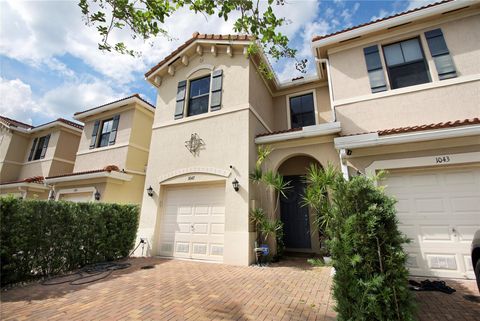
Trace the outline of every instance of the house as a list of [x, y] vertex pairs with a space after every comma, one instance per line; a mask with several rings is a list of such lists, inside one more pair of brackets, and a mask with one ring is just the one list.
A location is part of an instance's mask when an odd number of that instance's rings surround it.
[[84, 126], [76, 155], [75, 163], [71, 172], [45, 177], [44, 182], [52, 191], [50, 195], [52, 199], [74, 201], [95, 201], [140, 204], [144, 188], [145, 174], [150, 146], [151, 130], [155, 108], [137, 94], [87, 110], [75, 113], [74, 119], [83, 122]]
[[74, 168], [75, 157], [83, 127], [76, 123], [60, 118], [54, 121], [37, 126], [32, 126], [0, 115], [0, 194], [12, 194], [24, 198], [32, 198], [47, 199], [49, 194], [49, 188], [43, 184], [44, 177], [70, 173]]
[[358, 174], [372, 174], [384, 169], [390, 172], [385, 184], [387, 192], [398, 198], [398, 214], [402, 231], [414, 241], [406, 247], [410, 256], [409, 265], [411, 274], [471, 278], [473, 274], [468, 254], [468, 246], [474, 231], [480, 226], [480, 5], [474, 2], [444, 1], [312, 39], [312, 59], [316, 64], [317, 76], [301, 77], [285, 83], [265, 77], [259, 71], [260, 64], [270, 67], [262, 52], [247, 57], [248, 36], [235, 35], [207, 35], [197, 33], [145, 74], [146, 78], [158, 90], [138, 236], [149, 241], [149, 254], [243, 265], [252, 264], [255, 233], [249, 221], [249, 211], [263, 200], [249, 180], [249, 174], [254, 170], [257, 146], [270, 145], [273, 149], [266, 166], [283, 174], [292, 186], [288, 199], [282, 199], [277, 215], [284, 223], [286, 248], [291, 251], [319, 253], [320, 247], [310, 211], [301, 205], [301, 195], [305, 184], [302, 178], [311, 163], [325, 167], [329, 162], [339, 167], [347, 178]]

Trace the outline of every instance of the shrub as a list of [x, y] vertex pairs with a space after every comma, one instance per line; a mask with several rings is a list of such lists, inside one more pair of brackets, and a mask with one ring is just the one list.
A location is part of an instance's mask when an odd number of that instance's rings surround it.
[[[387, 196], [380, 187], [375, 186], [374, 180], [363, 176], [358, 176], [346, 181], [338, 171], [332, 179], [327, 182], [320, 180], [324, 184], [328, 184], [328, 197], [321, 198], [325, 204], [317, 207], [322, 209], [322, 219], [329, 222], [325, 230], [329, 239], [327, 242], [332, 255], [333, 265], [336, 271], [334, 278], [333, 293], [337, 303], [338, 320], [414, 320], [413, 313], [414, 308], [411, 294], [408, 289], [408, 272], [405, 265], [407, 256], [401, 245], [407, 241], [405, 236], [399, 231], [395, 208], [395, 200]], [[309, 188], [315, 188], [313, 181], [309, 180]], [[331, 172], [331, 168], [326, 171]]]
[[113, 260], [128, 256], [129, 251], [133, 248], [139, 219], [139, 208], [135, 205], [125, 205], [101, 203], [85, 203], [59, 202], [36, 200], [21, 200], [11, 197], [0, 198], [0, 214], [1, 224], [0, 233], [1, 285], [25, 281], [38, 277], [52, 275], [78, 268], [87, 264]]

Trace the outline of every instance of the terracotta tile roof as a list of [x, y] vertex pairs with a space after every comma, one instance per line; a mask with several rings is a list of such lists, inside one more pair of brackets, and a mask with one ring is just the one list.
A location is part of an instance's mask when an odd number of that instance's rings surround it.
[[64, 123], [68, 125], [79, 129], [83, 129], [83, 125], [79, 124], [75, 122], [70, 121], [63, 118], [59, 118], [53, 121], [36, 126], [34, 128], [42, 127], [46, 125], [48, 125], [57, 121], [60, 122]]
[[35, 177], [31, 177], [19, 180], [4, 182], [0, 183], [0, 185], [5, 185], [19, 183], [35, 183], [42, 184], [44, 179], [44, 177], [42, 176], [33, 176]]
[[107, 103], [99, 106], [95, 107], [82, 111], [74, 113], [74, 116], [91, 111], [108, 105], [119, 102], [135, 97], [139, 99], [147, 104], [153, 108], [155, 108], [155, 106], [150, 103], [146, 100], [141, 97], [138, 93], [135, 93], [135, 94], [122, 98], [118, 100]]
[[301, 128], [291, 128], [291, 129], [276, 131], [269, 133], [263, 133], [256, 135], [256, 138], [267, 136], [279, 134], [293, 132], [300, 131], [303, 129]]
[[390, 129], [381, 130], [377, 131], [378, 135], [380, 136], [397, 134], [404, 133], [420, 131], [448, 128], [480, 124], [480, 118], [472, 118], [470, 119], [459, 120], [453, 121], [449, 121], [445, 122], [428, 124], [416, 126], [412, 126], [402, 127]]
[[50, 179], [64, 177], [81, 175], [85, 174], [89, 174], [103, 172], [109, 172], [109, 173], [113, 171], [120, 172], [118, 166], [114, 165], [109, 165], [101, 169], [92, 170], [65, 174], [53, 176], [46, 177], [46, 179]]
[[2, 116], [0, 116], [0, 119], [4, 122], [9, 126], [20, 127], [27, 129], [30, 129], [34, 127], [30, 125], [13, 119]]
[[246, 35], [236, 35], [230, 34], [226, 35], [214, 34], [202, 34], [195, 32], [190, 39], [188, 39], [185, 43], [181, 45], [156, 65], [150, 69], [146, 74], [145, 72], [145, 77], [149, 76], [170, 60], [172, 58], [196, 40], [219, 40], [242, 41], [248, 41], [253, 40], [253, 37]]
[[[391, 19], [414, 12], [421, 10], [422, 10], [450, 2], [454, 1], [456, 0], [443, 0], [420, 7], [416, 8], [389, 16], [372, 21], [335, 32], [330, 34], [319, 36], [315, 36], [312, 38], [312, 42], [313, 42], [327, 38], [356, 29], [383, 21]], [[465, 4], [468, 5], [468, 3]]]

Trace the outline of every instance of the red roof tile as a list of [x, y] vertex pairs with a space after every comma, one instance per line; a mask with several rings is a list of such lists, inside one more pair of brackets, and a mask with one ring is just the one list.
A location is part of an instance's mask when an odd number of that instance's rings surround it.
[[382, 130], [377, 131], [378, 135], [380, 136], [398, 134], [412, 132], [430, 130], [448, 128], [463, 126], [473, 125], [480, 124], [480, 118], [471, 118], [473, 119], [468, 119], [452, 121], [437, 123], [428, 124], [416, 126], [411, 126], [395, 128]]
[[44, 177], [42, 176], [33, 176], [35, 177], [31, 177], [19, 180], [4, 182], [0, 183], [0, 185], [5, 185], [19, 183], [35, 183], [42, 184], [44, 179]]
[[285, 130], [270, 132], [272, 133], [263, 133], [256, 135], [256, 138], [267, 136], [279, 134], [293, 132], [300, 131], [303, 129], [301, 128], [292, 128], [290, 129]]
[[4, 121], [7, 125], [17, 127], [21, 127], [27, 129], [33, 128], [34, 127], [30, 125], [19, 121], [2, 116], [0, 116], [0, 119]]
[[122, 98], [118, 100], [107, 103], [99, 106], [95, 107], [82, 111], [74, 113], [74, 116], [91, 111], [108, 105], [119, 102], [135, 97], [139, 99], [147, 104], [153, 108], [155, 108], [156, 107], [144, 99], [137, 93], [136, 93], [132, 95], [127, 97]]
[[95, 173], [104, 172], [110, 172], [114, 171], [118, 172], [120, 171], [117, 165], [109, 165], [101, 169], [92, 170], [79, 172], [65, 174], [53, 176], [46, 177], [46, 179], [50, 179], [62, 177], [75, 176], [79, 175]]
[[236, 35], [230, 34], [226, 35], [214, 34], [202, 34], [195, 32], [190, 39], [188, 39], [185, 43], [181, 45], [156, 65], [149, 70], [149, 71], [145, 73], [145, 77], [149, 76], [170, 60], [172, 58], [183, 50], [196, 40], [198, 39], [205, 40], [221, 40], [240, 41], [253, 40], [253, 37], [246, 35]]
[[433, 3], [406, 11], [402, 12], [389, 16], [372, 21], [335, 32], [330, 34], [319, 36], [315, 36], [312, 38], [312, 42], [313, 42], [327, 38], [356, 29], [383, 21], [391, 19], [414, 12], [425, 9], [429, 8], [446, 3], [451, 2], [456, 0], [444, 0], [437, 2]]

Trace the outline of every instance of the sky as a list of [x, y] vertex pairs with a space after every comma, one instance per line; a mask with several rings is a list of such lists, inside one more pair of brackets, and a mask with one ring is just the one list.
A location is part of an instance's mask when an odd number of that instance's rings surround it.
[[[0, 115], [35, 125], [39, 125], [60, 117], [72, 119], [73, 113], [100, 105], [137, 93], [150, 102], [155, 103], [156, 89], [145, 81], [143, 74], [189, 38], [194, 32], [224, 34], [234, 33], [232, 28], [235, 15], [226, 22], [222, 19], [197, 15], [184, 9], [179, 10], [167, 20], [164, 26], [173, 40], [158, 37], [147, 42], [131, 39], [126, 31], [115, 36], [125, 41], [129, 47], [142, 53], [141, 57], [133, 57], [116, 53], [102, 53], [97, 48], [100, 37], [95, 29], [85, 25], [77, 1], [65, 0], [50, 1], [46, 0], [29, 1], [15, 0], [0, 0]], [[315, 1], [311, 0], [285, 0], [285, 5], [274, 7], [276, 15], [287, 19], [287, 23], [280, 30], [289, 37], [291, 47], [297, 49], [297, 59], [308, 59], [308, 70], [310, 74], [315, 73], [310, 48], [310, 41], [313, 36], [326, 34], [427, 4], [435, 0], [394, 0], [390, 1], [364, 0], [351, 1], [346, 0]], [[301, 75], [296, 71], [294, 61], [281, 60], [277, 62], [271, 61], [279, 80], [287, 80]]]

